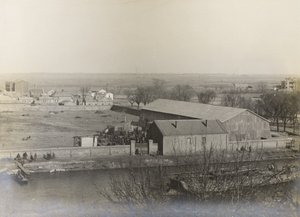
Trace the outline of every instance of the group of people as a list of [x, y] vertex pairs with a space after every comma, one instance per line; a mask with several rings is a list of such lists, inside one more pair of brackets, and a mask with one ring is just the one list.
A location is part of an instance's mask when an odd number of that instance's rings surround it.
[[[247, 147], [249, 148], [245, 148], [244, 146], [241, 146], [240, 150], [237, 148], [235, 149], [238, 151], [243, 151], [241, 152], [248, 151], [250, 153], [252, 150], [251, 146], [251, 145]], [[247, 149], [248, 149], [248, 150], [247, 151]]]
[[28, 159], [29, 154], [28, 156], [27, 152], [24, 152], [22, 156], [18, 153], [15, 159], [16, 160], [20, 161], [23, 160], [27, 160], [34, 161], [37, 159], [37, 155], [35, 152], [34, 156], [32, 155], [30, 155], [30, 159]]
[[55, 158], [55, 156], [54, 151], [51, 156], [51, 153], [47, 153], [47, 155], [42, 156], [45, 158], [43, 159], [49, 160]]

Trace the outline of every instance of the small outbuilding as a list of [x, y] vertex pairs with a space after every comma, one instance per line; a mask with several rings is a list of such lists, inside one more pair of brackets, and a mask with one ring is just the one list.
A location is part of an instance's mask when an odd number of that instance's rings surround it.
[[148, 130], [147, 133], [149, 139], [153, 140], [153, 142], [158, 144], [158, 154], [165, 155], [179, 155], [194, 154], [202, 152], [206, 148], [207, 150], [211, 148], [220, 150], [226, 148], [228, 144], [228, 133], [219, 120], [155, 120]]
[[109, 92], [105, 94], [106, 99], [107, 98], [111, 98], [109, 99], [113, 100], [113, 94]]
[[77, 136], [73, 137], [74, 141], [74, 146], [77, 147], [75, 146], [84, 147], [92, 147], [97, 146], [98, 141], [98, 137], [96, 136]]

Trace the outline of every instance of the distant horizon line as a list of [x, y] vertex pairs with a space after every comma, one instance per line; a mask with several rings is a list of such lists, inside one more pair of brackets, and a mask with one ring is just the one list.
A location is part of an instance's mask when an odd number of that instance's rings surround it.
[[[189, 73], [185, 73], [173, 72], [175, 73], [169, 72], [163, 72], [153, 73], [133, 72], [20, 72], [6, 73], [0, 72], [0, 74], [5, 74], [10, 75], [8, 74], [17, 75], [24, 74], [22, 75], [36, 74], [85, 74], [83, 75], [92, 74], [132, 74], [143, 75], [157, 74], [155, 75], [162, 74], [167, 74], [186, 75], [198, 75], [196, 74], [203, 75], [238, 75], [243, 76], [256, 75], [254, 76], [261, 75], [269, 75], [271, 74], [265, 73], [264, 74], [258, 73], [253, 73], [249, 74], [245, 73], [246, 74], [238, 73], [204, 73], [198, 72], [200, 73], [193, 72]], [[279, 75], [292, 76], [296, 76], [296, 75], [300, 76], [300, 74], [294, 73], [282, 73], [278, 74], [272, 74], [272, 75], [276, 75], [281, 76]]]

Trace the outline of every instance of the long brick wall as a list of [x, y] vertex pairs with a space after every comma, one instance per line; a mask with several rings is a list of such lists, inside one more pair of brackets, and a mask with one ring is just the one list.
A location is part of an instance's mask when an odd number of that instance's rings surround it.
[[229, 144], [227, 148], [229, 150], [236, 150], [237, 148], [239, 149], [242, 147], [246, 148], [250, 146], [251, 146], [252, 150], [259, 149], [278, 148], [286, 148], [287, 146], [292, 140], [291, 138], [279, 138], [277, 139], [258, 140], [240, 141], [229, 141]]
[[[141, 150], [145, 154], [155, 154], [157, 151], [157, 143], [154, 143], [151, 139], [149, 147], [147, 144], [135, 144], [135, 141], [132, 141], [133, 145], [106, 146], [88, 147], [70, 147], [56, 148], [34, 149], [12, 150], [0, 150], [0, 159], [6, 159], [4, 158], [14, 159], [19, 153], [21, 157], [25, 151], [29, 157], [36, 154], [37, 158], [41, 158], [49, 153], [52, 155], [54, 152], [55, 158], [81, 158], [90, 157], [113, 156], [117, 156], [134, 155], [136, 148]], [[253, 151], [260, 149], [276, 148], [283, 149], [287, 147], [287, 145], [291, 143], [292, 138], [278, 138], [280, 139], [259, 140], [245, 141], [233, 142], [229, 142], [227, 147], [223, 147], [229, 151], [234, 151], [238, 148], [239, 149], [242, 147], [247, 148], [251, 147]], [[131, 146], [133, 147], [131, 151]]]
[[54, 148], [37, 149], [11, 150], [1, 150], [0, 153], [0, 159], [8, 158], [10, 159], [14, 159], [19, 153], [21, 157], [25, 151], [28, 155], [30, 158], [30, 155], [37, 155], [37, 158], [43, 158], [43, 156], [48, 154], [49, 153], [52, 155], [54, 152], [55, 158], [79, 158], [90, 157], [113, 156], [120, 156], [129, 155], [130, 153], [130, 146], [128, 145], [122, 145], [118, 146], [103, 146], [83, 148], [84, 147]]

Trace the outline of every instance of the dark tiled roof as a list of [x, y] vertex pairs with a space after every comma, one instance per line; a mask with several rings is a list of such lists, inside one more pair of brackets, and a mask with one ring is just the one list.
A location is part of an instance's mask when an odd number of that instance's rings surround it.
[[[142, 110], [145, 110], [158, 112], [177, 115], [194, 118], [201, 119], [220, 120], [222, 123], [232, 118], [245, 111], [247, 111], [247, 109], [229, 107], [212, 105], [206, 104], [178, 101], [162, 99], [158, 99], [142, 108]], [[250, 112], [264, 120], [268, 121], [251, 111], [248, 110]]]
[[227, 132], [224, 128], [219, 120], [207, 120], [207, 122], [202, 120], [157, 120], [153, 122], [155, 123], [158, 128], [164, 136], [181, 135], [193, 135], [214, 134], [226, 134]]

